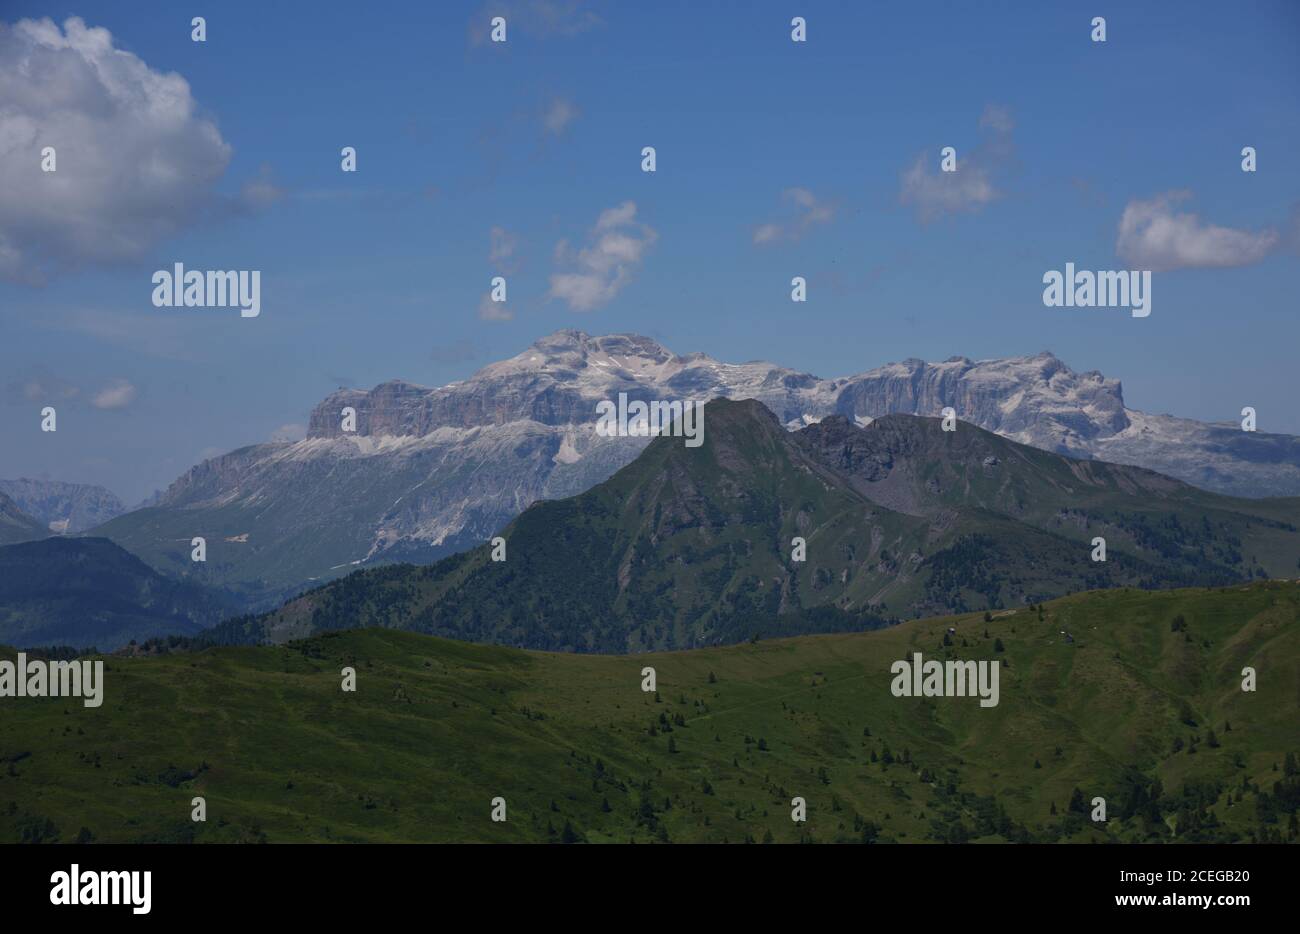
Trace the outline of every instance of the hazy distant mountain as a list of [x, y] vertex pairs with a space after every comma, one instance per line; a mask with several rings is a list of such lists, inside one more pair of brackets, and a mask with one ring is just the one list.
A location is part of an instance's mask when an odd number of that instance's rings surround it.
[[41, 522], [23, 512], [13, 500], [0, 490], [0, 545], [22, 542], [43, 538], [49, 535], [49, 530], [43, 526]]
[[[487, 544], [429, 567], [400, 566], [360, 572], [307, 594], [259, 620], [222, 623], [220, 641], [294, 639], [322, 629], [383, 625], [474, 641], [493, 641], [547, 649], [622, 653], [735, 642], [754, 636], [875, 628], [894, 618], [1020, 606], [1080, 590], [1120, 586], [1160, 587], [1221, 585], [1260, 576], [1294, 575], [1300, 548], [1300, 499], [1243, 500], [1210, 493], [1141, 468], [1083, 461], [1025, 446], [964, 423], [947, 433], [939, 420], [892, 414], [860, 428], [839, 415], [791, 433], [759, 402], [718, 400], [707, 405], [704, 445], [690, 449], [679, 438], [661, 437], [608, 481], [572, 499], [535, 503], [504, 530], [505, 561], [494, 561]], [[1106, 561], [1092, 561], [1092, 539], [1106, 538]], [[805, 540], [805, 561], [793, 558], [796, 537]]]
[[[648, 439], [596, 436], [596, 404], [625, 392], [634, 400], [758, 399], [790, 429], [839, 413], [861, 424], [891, 412], [935, 416], [950, 404], [962, 420], [1045, 450], [1146, 467], [1212, 490], [1257, 497], [1300, 493], [1300, 439], [1141, 413], [1125, 407], [1119, 382], [1094, 373], [1075, 373], [1050, 354], [975, 362], [959, 357], [936, 365], [911, 360], [840, 379], [823, 379], [767, 363], [726, 364], [700, 354], [675, 355], [650, 338], [632, 335], [593, 336], [567, 329], [543, 338], [516, 357], [486, 367], [467, 380], [432, 389], [397, 380], [366, 390], [342, 390], [329, 396], [311, 413], [308, 436], [302, 442], [257, 444], [201, 463], [176, 481], [152, 505], [116, 519], [98, 529], [160, 569], [238, 591], [248, 606], [269, 606], [306, 582], [338, 576], [357, 567], [392, 560], [431, 561], [482, 542], [538, 499], [572, 496], [602, 481], [636, 457]], [[191, 563], [189, 542], [199, 534], [208, 540], [208, 563]], [[343, 408], [356, 411], [356, 433], [342, 430]]]
[[118, 497], [101, 486], [24, 478], [15, 480], [0, 480], [0, 491], [11, 497], [24, 512], [44, 523], [50, 531], [62, 534], [78, 533], [99, 525], [125, 512], [126, 508]]
[[191, 635], [227, 616], [231, 606], [200, 587], [168, 580], [110, 541], [97, 538], [67, 538], [56, 536], [37, 541], [0, 547], [0, 643], [19, 647], [62, 645], [110, 650], [128, 642], [166, 634]]

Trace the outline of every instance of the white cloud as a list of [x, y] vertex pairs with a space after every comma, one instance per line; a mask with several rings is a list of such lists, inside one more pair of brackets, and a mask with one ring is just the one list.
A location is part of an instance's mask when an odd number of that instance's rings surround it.
[[575, 104], [566, 98], [554, 97], [546, 105], [542, 114], [542, 121], [545, 132], [550, 135], [560, 135], [580, 114]]
[[634, 202], [627, 201], [615, 207], [607, 209], [599, 215], [595, 228], [598, 231], [616, 228], [630, 224], [634, 221], [637, 208]]
[[1119, 222], [1116, 252], [1122, 260], [1136, 268], [1158, 271], [1182, 268], [1219, 268], [1249, 265], [1260, 261], [1281, 245], [1281, 236], [1276, 230], [1266, 229], [1255, 232], [1218, 226], [1204, 222], [1194, 213], [1177, 213], [1173, 206], [1192, 197], [1189, 191], [1174, 191], [1158, 195], [1148, 200], [1135, 200], [1128, 203]]
[[929, 221], [942, 214], [954, 214], [968, 211], [976, 212], [999, 197], [987, 171], [970, 159], [958, 162], [958, 172], [944, 172], [937, 169], [938, 156], [923, 152], [903, 174], [900, 198], [902, 203], [915, 205], [922, 221]]
[[566, 302], [572, 311], [592, 311], [608, 303], [629, 283], [648, 251], [659, 237], [655, 230], [636, 221], [636, 204], [630, 200], [601, 213], [589, 237], [590, 243], [575, 254], [564, 240], [556, 248], [556, 263], [574, 267], [572, 271], [554, 273], [550, 278], [549, 298], [558, 298]]
[[978, 126], [985, 135], [981, 145], [967, 153], [963, 153], [957, 143], [951, 143], [957, 150], [957, 169], [952, 172], [944, 172], [940, 167], [940, 147], [919, 154], [901, 175], [900, 200], [902, 204], [915, 206], [920, 222], [926, 223], [946, 214], [975, 213], [1002, 196], [993, 182], [993, 172], [1012, 156], [1011, 132], [1015, 124], [1008, 109], [989, 103], [981, 114]]
[[131, 383], [125, 380], [119, 379], [113, 381], [94, 395], [91, 400], [91, 404], [96, 408], [104, 410], [113, 410], [125, 408], [133, 402], [137, 395], [137, 390]]
[[[87, 262], [113, 262], [139, 257], [155, 243], [197, 219], [209, 203], [214, 185], [227, 168], [232, 152], [212, 122], [199, 116], [187, 82], [179, 74], [156, 72], [134, 54], [115, 47], [109, 30], [88, 27], [74, 16], [60, 28], [52, 19], [22, 20], [12, 26], [0, 24], [0, 278], [37, 284], [56, 272]], [[41, 171], [41, 150], [48, 146], [56, 148], [57, 172]]]
[[784, 190], [782, 199], [790, 205], [791, 216], [784, 223], [770, 222], [759, 225], [753, 232], [752, 243], [759, 245], [784, 240], [797, 241], [814, 226], [829, 223], [833, 220], [835, 210], [834, 206], [818, 199], [810, 190], [798, 186]]

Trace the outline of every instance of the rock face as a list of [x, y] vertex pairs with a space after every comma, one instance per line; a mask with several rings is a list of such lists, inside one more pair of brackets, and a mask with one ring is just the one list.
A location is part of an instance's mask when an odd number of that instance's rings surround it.
[[932, 365], [915, 359], [884, 366], [833, 384], [838, 386], [834, 411], [860, 420], [888, 413], [938, 415], [944, 406], [953, 406], [958, 418], [1024, 444], [1072, 456], [1145, 467], [1212, 491], [1253, 498], [1300, 495], [1300, 439], [1289, 435], [1244, 432], [1234, 425], [1215, 425], [1167, 415], [1152, 415], [1125, 407], [1120, 382], [1096, 372], [1077, 373], [1046, 351], [1035, 356], [979, 361], [959, 357]]
[[594, 404], [626, 391], [630, 399], [757, 399], [793, 429], [837, 413], [861, 422], [887, 414], [937, 416], [950, 405], [960, 419], [1024, 444], [1072, 456], [1146, 467], [1214, 491], [1249, 497], [1300, 495], [1300, 439], [1127, 409], [1120, 382], [1093, 371], [1078, 374], [1048, 351], [1033, 356], [977, 361], [960, 356], [935, 364], [911, 358], [846, 378], [824, 379], [767, 363], [725, 364], [701, 354], [674, 355], [651, 339], [635, 335], [592, 336], [568, 329], [542, 339], [516, 357], [486, 367], [470, 379], [432, 390], [396, 380], [369, 391], [347, 390], [331, 395], [312, 412], [308, 437], [342, 438], [340, 413], [346, 405], [357, 410], [357, 436], [422, 436], [442, 427], [500, 426], [521, 420], [548, 426], [587, 425], [594, 421]]
[[[1239, 430], [1127, 409], [1119, 382], [1094, 372], [1076, 373], [1050, 354], [978, 362], [959, 357], [932, 364], [910, 359], [845, 378], [825, 379], [765, 362], [727, 364], [701, 354], [676, 355], [648, 337], [626, 334], [599, 337], [566, 329], [543, 338], [513, 358], [489, 365], [468, 379], [433, 389], [393, 380], [368, 391], [342, 390], [325, 398], [310, 415], [308, 436], [300, 442], [258, 444], [203, 462], [181, 477], [148, 507], [118, 518], [97, 529], [158, 568], [234, 592], [247, 607], [266, 607], [303, 586], [371, 563], [394, 560], [431, 561], [483, 542], [536, 500], [562, 498], [584, 492], [633, 460], [648, 443], [647, 437], [604, 437], [596, 434], [597, 404], [625, 393], [633, 401], [705, 401], [719, 397], [758, 400], [792, 431], [838, 414], [861, 426], [890, 413], [937, 417], [949, 405], [959, 418], [1023, 444], [1080, 458], [1146, 467], [1211, 490], [1252, 497], [1300, 494], [1300, 438]], [[207, 564], [190, 562], [190, 540], [201, 534], [208, 542]], [[343, 432], [343, 408], [356, 411], [356, 432]]]
[[61, 534], [78, 533], [99, 525], [125, 512], [126, 508], [118, 497], [105, 488], [94, 485], [30, 479], [0, 480], [0, 491], [11, 497], [24, 512], [45, 524], [50, 531]]
[[674, 355], [651, 339], [635, 335], [593, 337], [574, 329], [546, 336], [515, 357], [485, 367], [469, 379], [431, 390], [398, 380], [382, 384], [371, 391], [344, 390], [327, 397], [310, 415], [308, 437], [334, 438], [343, 436], [340, 411], [348, 405], [357, 411], [357, 436], [422, 436], [442, 427], [486, 427], [526, 421], [548, 426], [589, 425], [596, 421], [595, 404], [624, 392], [633, 400], [694, 399], [704, 401], [717, 397], [759, 399], [784, 420], [798, 417], [812, 405], [829, 413], [830, 396], [821, 399], [817, 391], [826, 381], [766, 363], [722, 364], [702, 354]]
[[960, 419], [1025, 443], [1051, 450], [1084, 452], [1090, 442], [1122, 432], [1130, 425], [1119, 382], [1095, 372], [1076, 374], [1048, 352], [1033, 357], [977, 362], [958, 357], [933, 365], [914, 359], [881, 367], [845, 381], [835, 403], [838, 414], [874, 417], [888, 412], [937, 416], [945, 406], [952, 406]]

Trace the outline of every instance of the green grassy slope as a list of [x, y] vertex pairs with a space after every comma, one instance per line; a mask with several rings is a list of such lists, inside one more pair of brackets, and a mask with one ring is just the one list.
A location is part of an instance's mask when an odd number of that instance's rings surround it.
[[[1223, 589], [1150, 592], [1129, 589], [1076, 595], [1034, 609], [916, 621], [884, 630], [635, 656], [552, 654], [462, 643], [382, 628], [328, 633], [285, 646], [217, 648], [145, 658], [109, 657], [104, 707], [88, 710], [69, 700], [0, 700], [0, 840], [74, 840], [84, 829], [100, 841], [618, 841], [796, 841], [1209, 840], [1294, 839], [1300, 777], [1286, 774], [1300, 749], [1300, 584], [1269, 581]], [[917, 650], [936, 658], [1005, 659], [997, 708], [982, 709], [975, 698], [894, 698], [889, 665]], [[1111, 821], [1099, 826], [1068, 809], [1076, 788], [1084, 801], [1105, 796]], [[657, 668], [659, 699], [639, 690], [643, 666]], [[359, 672], [356, 694], [341, 692], [339, 670], [349, 664]], [[790, 797], [807, 799], [808, 823], [790, 822]], [[208, 823], [190, 822], [190, 800], [207, 797]], [[1258, 669], [1258, 692], [1239, 690], [1244, 665]], [[491, 799], [506, 798], [508, 822], [490, 821]]]

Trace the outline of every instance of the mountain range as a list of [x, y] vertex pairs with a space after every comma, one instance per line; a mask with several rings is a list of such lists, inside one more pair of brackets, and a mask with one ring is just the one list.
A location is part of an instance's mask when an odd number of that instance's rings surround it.
[[132, 640], [142, 640], [161, 635], [193, 635], [232, 614], [232, 606], [194, 584], [167, 579], [109, 540], [100, 538], [55, 536], [0, 547], [0, 643], [22, 646], [68, 646], [78, 649], [94, 647], [104, 650], [116, 649]]
[[[145, 559], [155, 569], [221, 589], [249, 609], [270, 608], [302, 588], [364, 566], [395, 561], [431, 562], [480, 544], [538, 500], [566, 498], [589, 489], [632, 462], [649, 441], [644, 437], [604, 437], [595, 433], [596, 404], [624, 393], [636, 400], [755, 399], [791, 431], [837, 414], [858, 425], [891, 413], [933, 416], [952, 405], [960, 419], [1018, 442], [1073, 457], [1142, 466], [1217, 492], [1256, 497], [1300, 494], [1300, 439], [1136, 411], [1125, 407], [1120, 384], [1097, 373], [1076, 373], [1051, 354], [985, 361], [956, 358], [932, 365], [913, 359], [842, 379], [824, 379], [767, 363], [726, 364], [701, 354], [675, 355], [650, 338], [629, 334], [598, 337], [567, 329], [541, 339], [516, 357], [486, 366], [471, 378], [434, 389], [394, 380], [367, 391], [346, 388], [330, 395], [314, 409], [303, 441], [257, 444], [202, 462], [174, 482], [152, 505], [115, 518], [94, 530]], [[190, 562], [190, 540], [196, 535], [208, 539], [208, 562]], [[355, 431], [345, 430], [343, 409], [355, 410]]]
[[23, 478], [15, 480], [0, 480], [0, 492], [10, 497], [23, 512], [45, 524], [48, 531], [59, 534], [73, 534], [86, 531], [126, 512], [127, 508], [117, 496], [103, 487], [95, 485]]
[[[502, 530], [500, 540], [426, 566], [398, 565], [362, 571], [313, 590], [264, 616], [227, 621], [208, 635], [214, 642], [283, 642], [323, 630], [373, 626], [408, 629], [454, 638], [560, 651], [626, 653], [732, 643], [755, 637], [878, 628], [897, 618], [1019, 607], [1080, 590], [1132, 586], [1147, 588], [1229, 584], [1259, 577], [1294, 576], [1300, 559], [1300, 498], [1247, 500], [1210, 493], [1142, 468], [1079, 460], [1029, 447], [961, 422], [946, 432], [940, 419], [887, 415], [863, 427], [836, 415], [791, 433], [763, 403], [718, 399], [705, 406], [703, 444], [694, 448], [669, 435], [657, 436], [636, 460], [593, 489], [570, 499], [537, 502]], [[1092, 557], [1097, 537], [1106, 542], [1105, 561]]]

